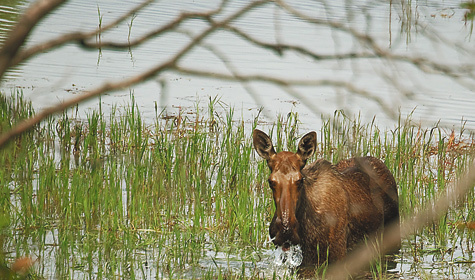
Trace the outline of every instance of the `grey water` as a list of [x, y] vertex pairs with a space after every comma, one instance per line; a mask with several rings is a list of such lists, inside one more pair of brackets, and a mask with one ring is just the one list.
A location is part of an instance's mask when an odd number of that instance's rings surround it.
[[[402, 60], [379, 57], [352, 59], [325, 59], [317, 60], [299, 53], [288, 51], [281, 55], [250, 43], [226, 30], [219, 30], [211, 35], [180, 62], [180, 66], [215, 73], [230, 73], [230, 64], [239, 74], [272, 76], [278, 79], [305, 80], [317, 83], [312, 86], [293, 86], [290, 90], [268, 82], [254, 82], [244, 83], [185, 75], [176, 71], [166, 71], [149, 81], [118, 92], [110, 93], [81, 105], [79, 112], [84, 112], [101, 102], [105, 110], [114, 104], [125, 104], [132, 93], [146, 121], [155, 118], [155, 105], [172, 115], [181, 112], [194, 113], [197, 107], [206, 107], [210, 98], [219, 98], [223, 112], [232, 106], [240, 119], [251, 120], [263, 108], [263, 115], [271, 122], [280, 114], [284, 115], [291, 111], [298, 112], [304, 128], [319, 129], [322, 115], [331, 115], [340, 109], [350, 116], [360, 115], [363, 120], [369, 122], [375, 117], [379, 125], [391, 128], [396, 125], [399, 112], [404, 118], [411, 113], [413, 120], [425, 126], [432, 126], [438, 122], [449, 129], [463, 126], [468, 129], [475, 129], [473, 68], [468, 68], [466, 77], [449, 77], [432, 69], [419, 69], [413, 64]], [[465, 10], [460, 7], [460, 1], [409, 1], [390, 4], [384, 1], [288, 1], [293, 8], [308, 16], [342, 24], [361, 33], [370, 35], [382, 50], [405, 57], [418, 57], [456, 68], [460, 65], [474, 66], [475, 62], [469, 22], [464, 21]], [[197, 19], [186, 22], [174, 31], [129, 50], [84, 50], [74, 42], [56, 50], [43, 53], [10, 71], [0, 85], [4, 92], [20, 88], [37, 109], [48, 107], [107, 82], [118, 81], [138, 74], [176, 54], [190, 39], [190, 34], [197, 34], [208, 25]], [[232, 24], [256, 39], [264, 42], [288, 44], [309, 49], [320, 55], [346, 54], [352, 51], [363, 53], [369, 51], [367, 45], [346, 32], [324, 25], [310, 24], [270, 4], [266, 3]], [[69, 32], [96, 29], [101, 21], [104, 26], [141, 2], [108, 0], [94, 1], [75, 0], [63, 5], [40, 23], [28, 40], [27, 46], [32, 46]], [[163, 25], [185, 11], [207, 11], [218, 6], [220, 1], [156, 1], [127, 21], [101, 34], [101, 41], [127, 42]], [[16, 15], [26, 9], [32, 1], [17, 0], [0, 5], [0, 41], [4, 39]], [[245, 5], [247, 1], [230, 1], [220, 16], [228, 15]], [[360, 91], [352, 92], [344, 87], [325, 85], [324, 81], [337, 81], [354, 86]]]

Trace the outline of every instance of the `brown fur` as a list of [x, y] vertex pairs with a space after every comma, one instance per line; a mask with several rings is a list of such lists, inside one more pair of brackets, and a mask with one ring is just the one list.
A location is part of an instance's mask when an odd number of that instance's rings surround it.
[[327, 261], [330, 263], [343, 258], [357, 244], [364, 241], [365, 237], [381, 233], [384, 225], [394, 222], [399, 223], [397, 186], [393, 176], [382, 161], [373, 157], [363, 157], [344, 160], [335, 165], [322, 159], [305, 166], [306, 161], [314, 152], [316, 148], [316, 135], [313, 131], [304, 136], [299, 143], [297, 153], [285, 152], [275, 153], [271, 140], [263, 131], [255, 130], [253, 135], [255, 147], [260, 156], [267, 160], [271, 173], [269, 177], [269, 183], [273, 192], [276, 211], [269, 228], [269, 232], [275, 245], [285, 248], [291, 245], [301, 244], [303, 256], [302, 266], [321, 264]]

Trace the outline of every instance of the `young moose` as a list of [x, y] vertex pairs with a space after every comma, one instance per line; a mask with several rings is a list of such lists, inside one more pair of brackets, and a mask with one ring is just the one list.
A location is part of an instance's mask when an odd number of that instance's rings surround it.
[[393, 222], [399, 223], [397, 186], [394, 177], [382, 161], [373, 157], [363, 157], [344, 160], [335, 165], [322, 159], [306, 166], [307, 159], [312, 156], [316, 148], [316, 132], [310, 132], [301, 139], [296, 153], [285, 151], [276, 153], [271, 140], [268, 135], [261, 131], [256, 129], [253, 134], [254, 147], [259, 155], [266, 160], [271, 171], [269, 178], [269, 185], [272, 190], [276, 209], [275, 213], [269, 228], [270, 235], [275, 245], [282, 246], [282, 250], [288, 250], [290, 246], [300, 244], [303, 256], [302, 266], [321, 264], [326, 261], [330, 263], [343, 258], [352, 247], [364, 241], [365, 237], [382, 233], [383, 226]]

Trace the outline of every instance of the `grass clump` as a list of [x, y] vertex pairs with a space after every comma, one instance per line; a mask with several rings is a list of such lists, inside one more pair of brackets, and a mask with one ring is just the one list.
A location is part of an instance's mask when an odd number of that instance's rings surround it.
[[[225, 116], [215, 114], [215, 107], [219, 102], [212, 98], [207, 110], [199, 111], [192, 117], [182, 114], [166, 118], [157, 112], [153, 125], [146, 125], [133, 99], [123, 110], [113, 106], [109, 116], [104, 115], [101, 108], [88, 114], [85, 120], [78, 120], [65, 113], [59, 117], [50, 119], [0, 150], [2, 165], [0, 176], [2, 187], [0, 201], [4, 221], [2, 235], [3, 248], [1, 262], [7, 270], [18, 257], [29, 256], [36, 261], [32, 277], [115, 278], [256, 278], [273, 277], [267, 260], [273, 247], [268, 241], [268, 229], [274, 204], [267, 186], [268, 167], [254, 156], [250, 134], [260, 121], [258, 117], [251, 123], [236, 121], [231, 108]], [[394, 130], [381, 131], [374, 123], [366, 124], [338, 112], [331, 118], [325, 119], [319, 133], [319, 147], [316, 157], [325, 158], [335, 163], [340, 159], [356, 156], [371, 155], [382, 158], [394, 174], [399, 184], [401, 211], [404, 216], [434, 200], [475, 155], [472, 135], [447, 131], [437, 126], [429, 130], [402, 119]], [[464, 251], [473, 248], [473, 231], [467, 230], [473, 218], [473, 198], [468, 196], [464, 205], [454, 208], [438, 223], [426, 228], [404, 244], [402, 262], [427, 255], [422, 247], [432, 246], [431, 254], [442, 260], [458, 260], [449, 250], [458, 242], [465, 242]], [[294, 150], [300, 137], [298, 114], [290, 113], [268, 127], [279, 151], [285, 149]], [[33, 115], [33, 110], [19, 95], [2, 102], [2, 129], [9, 128], [15, 121]], [[384, 275], [383, 266], [375, 263], [373, 275]], [[417, 275], [416, 269], [409, 269], [407, 273]]]

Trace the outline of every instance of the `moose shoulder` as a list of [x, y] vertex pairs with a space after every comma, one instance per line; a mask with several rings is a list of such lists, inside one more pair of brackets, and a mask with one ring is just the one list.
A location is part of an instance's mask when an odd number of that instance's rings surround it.
[[363, 157], [344, 160], [335, 165], [325, 160], [321, 159], [306, 166], [307, 159], [312, 156], [316, 148], [316, 132], [310, 132], [301, 138], [296, 153], [285, 151], [276, 153], [271, 140], [268, 135], [261, 131], [256, 129], [253, 134], [254, 147], [259, 155], [266, 160], [271, 171], [269, 178], [269, 185], [272, 190], [276, 209], [269, 228], [269, 232], [274, 244], [286, 250], [292, 245], [300, 244], [303, 256], [302, 266], [321, 264], [327, 261], [330, 263], [343, 258], [357, 244], [364, 241], [365, 237], [383, 233], [384, 226], [394, 222], [399, 224], [399, 216], [397, 186], [393, 176], [383, 162], [373, 157]]

